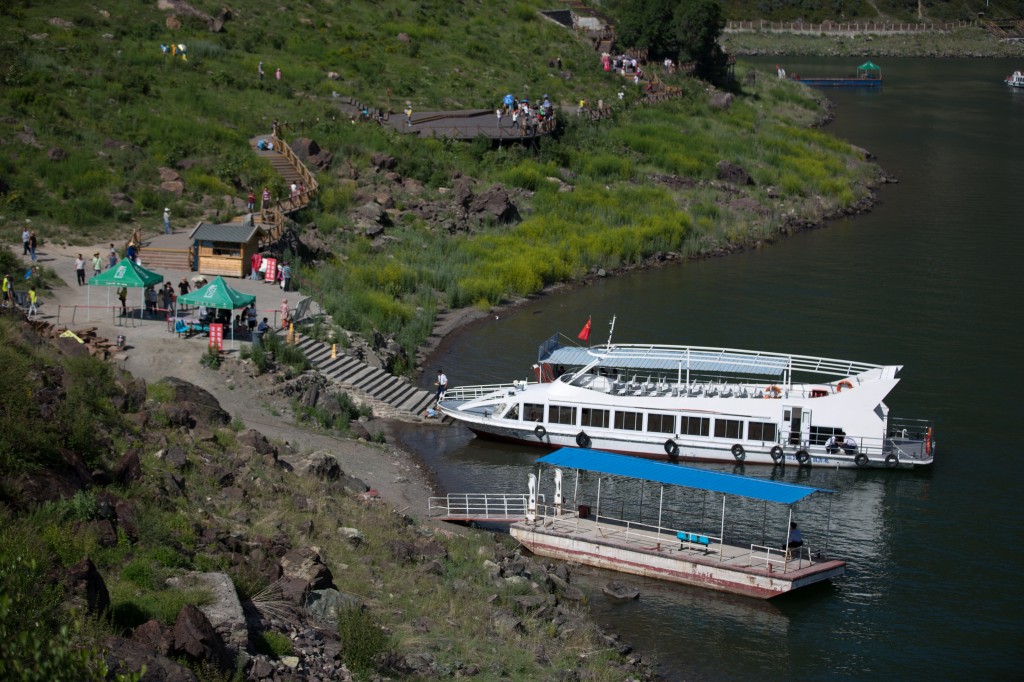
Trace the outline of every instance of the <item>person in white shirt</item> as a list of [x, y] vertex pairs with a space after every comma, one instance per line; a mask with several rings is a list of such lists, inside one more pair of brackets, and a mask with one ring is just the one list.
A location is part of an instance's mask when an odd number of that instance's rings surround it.
[[447, 389], [448, 379], [441, 369], [437, 369], [437, 380], [434, 384], [437, 386], [436, 401], [438, 402], [444, 398], [444, 395]]

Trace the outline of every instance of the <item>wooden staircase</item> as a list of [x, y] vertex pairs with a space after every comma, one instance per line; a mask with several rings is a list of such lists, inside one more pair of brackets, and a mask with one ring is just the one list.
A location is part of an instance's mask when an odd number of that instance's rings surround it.
[[350, 355], [339, 352], [336, 358], [331, 359], [331, 345], [303, 336], [297, 344], [313, 365], [323, 374], [369, 405], [377, 417], [400, 419], [408, 421], [418, 421], [426, 408], [434, 403], [435, 393], [416, 388], [408, 379], [395, 376], [381, 369], [369, 365]]
[[[303, 186], [305, 191], [282, 198], [267, 207], [262, 207], [257, 216], [261, 227], [266, 231], [265, 242], [272, 242], [277, 240], [283, 232], [286, 216], [302, 209], [310, 203], [318, 190], [318, 183], [315, 176], [298, 158], [288, 144], [281, 136], [275, 125], [275, 131], [269, 136], [256, 136], [250, 140], [251, 147], [256, 154], [267, 161], [282, 178], [287, 186], [294, 184]], [[259, 149], [258, 144], [260, 140], [268, 140], [273, 143], [273, 149]], [[245, 221], [248, 216], [241, 216], [239, 220]], [[261, 199], [257, 195], [257, 203]]]

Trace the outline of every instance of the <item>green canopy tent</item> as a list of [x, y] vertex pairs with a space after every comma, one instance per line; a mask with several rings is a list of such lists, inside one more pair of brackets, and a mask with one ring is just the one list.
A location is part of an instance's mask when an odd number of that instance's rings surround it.
[[881, 68], [870, 61], [868, 61], [857, 68], [857, 77], [861, 78], [879, 80], [881, 79]]
[[[248, 294], [232, 289], [221, 276], [217, 276], [209, 283], [193, 292], [179, 297], [178, 302], [215, 309], [232, 310], [246, 307], [255, 301], [255, 295]], [[231, 340], [234, 341], [234, 325], [231, 325]]]
[[[164, 280], [163, 276], [155, 272], [146, 269], [125, 257], [117, 264], [98, 275], [92, 277], [88, 280], [87, 303], [91, 306], [91, 286], [139, 288], [142, 290], [140, 311], [145, 308], [145, 287], [160, 285]], [[107, 303], [110, 304], [108, 287], [107, 292]]]

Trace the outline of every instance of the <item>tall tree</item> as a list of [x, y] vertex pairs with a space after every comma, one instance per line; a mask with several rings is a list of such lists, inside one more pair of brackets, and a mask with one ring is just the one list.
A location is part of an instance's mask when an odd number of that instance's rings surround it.
[[667, 57], [682, 62], [695, 62], [697, 76], [715, 83], [721, 83], [726, 75], [726, 57], [718, 42], [726, 24], [724, 10], [719, 0], [622, 0], [618, 5], [618, 22], [616, 28], [619, 40], [630, 48], [647, 48], [649, 60], [659, 61]]
[[727, 58], [719, 43], [719, 39], [726, 25], [724, 10], [719, 0], [685, 0], [676, 7], [673, 24], [675, 28], [679, 47], [679, 61], [693, 61], [696, 65], [697, 76], [713, 83], [723, 83], [727, 74]]

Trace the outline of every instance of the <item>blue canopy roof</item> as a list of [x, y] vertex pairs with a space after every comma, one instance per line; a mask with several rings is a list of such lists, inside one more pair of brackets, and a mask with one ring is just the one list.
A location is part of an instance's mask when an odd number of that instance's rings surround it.
[[563, 448], [538, 459], [538, 463], [606, 474], [653, 481], [659, 483], [715, 492], [783, 504], [792, 504], [817, 492], [830, 493], [834, 491], [787, 483], [771, 481], [671, 464], [635, 457], [613, 454], [597, 450], [574, 448]]

